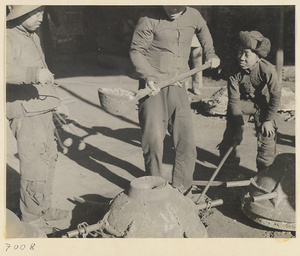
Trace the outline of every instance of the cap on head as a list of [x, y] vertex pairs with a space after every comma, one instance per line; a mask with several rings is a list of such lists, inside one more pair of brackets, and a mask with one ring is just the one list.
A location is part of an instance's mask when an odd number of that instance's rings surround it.
[[43, 6], [39, 5], [12, 5], [11, 8], [10, 12], [6, 17], [6, 21], [9, 21], [14, 20], [35, 10]]
[[239, 34], [240, 39], [241, 41], [241, 45], [245, 48], [250, 49], [254, 52], [260, 56], [265, 58], [268, 54], [270, 51], [271, 47], [271, 43], [269, 39], [263, 36], [260, 32], [256, 31], [241, 31]]

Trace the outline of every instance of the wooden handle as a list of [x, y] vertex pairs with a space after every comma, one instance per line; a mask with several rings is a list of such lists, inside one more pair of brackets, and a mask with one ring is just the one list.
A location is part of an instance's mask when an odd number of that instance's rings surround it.
[[[192, 184], [198, 186], [203, 186], [205, 187], [208, 183], [210, 181], [205, 180], [207, 181], [198, 180], [194, 180]], [[225, 182], [223, 181], [212, 181], [211, 186], [220, 186], [224, 185]]]
[[225, 182], [225, 185], [227, 188], [232, 187], [237, 187], [248, 186], [252, 183], [251, 182], [250, 180], [242, 180], [240, 181], [233, 181]]
[[[160, 83], [156, 84], [156, 86], [157, 86], [161, 89], [174, 83], [178, 81], [186, 78], [197, 73], [202, 71], [211, 67], [211, 63], [207, 62], [205, 64], [201, 66], [190, 70], [191, 71], [186, 72], [174, 77], [168, 79]], [[135, 100], [138, 100], [150, 94], [153, 91], [148, 87], [146, 87], [146, 88], [138, 90], [138, 91], [135, 96]]]
[[237, 145], [237, 141], [235, 141], [231, 147], [228, 150], [222, 159], [220, 163], [215, 171], [211, 177], [209, 181], [204, 189], [204, 190], [201, 194], [196, 202], [196, 204], [199, 204], [202, 198], [204, 198], [204, 196], [209, 188], [214, 179], [219, 172], [224, 163], [232, 151], [236, 146]]

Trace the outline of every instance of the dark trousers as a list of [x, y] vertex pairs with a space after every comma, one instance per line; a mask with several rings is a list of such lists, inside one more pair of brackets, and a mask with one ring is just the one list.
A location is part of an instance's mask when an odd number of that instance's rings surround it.
[[57, 146], [54, 134], [54, 126], [52, 118], [52, 111], [44, 114], [28, 117], [22, 116], [11, 120], [10, 125], [13, 132], [17, 140], [17, 145], [20, 162], [20, 172], [21, 176], [20, 189], [20, 208], [23, 221], [28, 222], [38, 219], [51, 205], [51, 199], [53, 179], [57, 158]]
[[[272, 164], [275, 158], [276, 154], [276, 149], [277, 127], [274, 119], [272, 122], [275, 129], [275, 133], [272, 137], [267, 137], [261, 132], [260, 113], [259, 109], [254, 108], [254, 104], [250, 101], [243, 101], [241, 105], [244, 119], [247, 123], [246, 117], [247, 119], [248, 115], [252, 115], [255, 126], [257, 141], [257, 153], [256, 160], [257, 170], [260, 171]], [[230, 117], [227, 117], [227, 123], [225, 131], [223, 135], [223, 139], [219, 146], [220, 157], [224, 156], [229, 148], [233, 143], [233, 138], [235, 135], [238, 127], [234, 123]], [[224, 165], [224, 169], [234, 172], [238, 166], [240, 162], [240, 155], [238, 151], [238, 145], [231, 153], [227, 159]]]
[[139, 107], [139, 119], [142, 131], [142, 147], [147, 175], [159, 176], [163, 177], [163, 169], [162, 165], [164, 141], [167, 131], [169, 132], [173, 140], [175, 152], [175, 160], [173, 168], [172, 186], [184, 190], [188, 189], [192, 184], [196, 158], [196, 149], [193, 132], [193, 126], [190, 105], [186, 91], [185, 86], [169, 86], [161, 91], [158, 95], [149, 97], [141, 101]]

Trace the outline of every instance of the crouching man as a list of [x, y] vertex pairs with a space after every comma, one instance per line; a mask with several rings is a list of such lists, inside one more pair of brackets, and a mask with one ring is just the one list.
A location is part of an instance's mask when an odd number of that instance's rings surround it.
[[[264, 59], [269, 53], [271, 46], [269, 39], [264, 37], [259, 31], [243, 31], [239, 33], [240, 39], [240, 47], [238, 53], [238, 57], [240, 69], [237, 73], [229, 78], [228, 85], [228, 97], [227, 124], [222, 141], [219, 145], [220, 156], [223, 157], [229, 148], [235, 141], [240, 144], [243, 138], [243, 134], [244, 124], [243, 115], [252, 115], [255, 125], [257, 140], [257, 155], [256, 160], [257, 170], [261, 171], [269, 166], [273, 163], [276, 152], [276, 139], [277, 127], [275, 121], [276, 114], [280, 103], [281, 91], [281, 87], [278, 82], [277, 75], [274, 67], [271, 63]], [[239, 179], [237, 170], [240, 160], [238, 152], [235, 148], [228, 158], [223, 168], [223, 174], [227, 174], [230, 178]]]

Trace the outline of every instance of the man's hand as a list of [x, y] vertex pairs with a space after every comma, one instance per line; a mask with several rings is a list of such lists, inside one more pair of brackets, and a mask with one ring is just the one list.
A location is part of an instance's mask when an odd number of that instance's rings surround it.
[[210, 59], [207, 61], [211, 64], [211, 68], [217, 68], [220, 64], [220, 59], [217, 57], [215, 57]]
[[183, 84], [181, 81], [178, 81], [173, 84], [175, 86], [179, 86], [181, 88]]
[[154, 81], [149, 81], [147, 84], [147, 86], [153, 91], [149, 94], [152, 96], [155, 96], [156, 95], [160, 92], [160, 88], [155, 85]]
[[243, 126], [239, 126], [237, 129], [236, 133], [233, 138], [233, 141], [238, 143], [237, 144], [237, 145], [241, 145], [240, 144], [243, 138]]
[[267, 121], [263, 122], [263, 123], [261, 127], [261, 131], [264, 136], [269, 137], [275, 134], [275, 129], [271, 121]]
[[56, 112], [66, 118], [69, 116], [69, 109], [67, 105], [67, 104], [62, 101], [60, 105], [56, 108]]
[[44, 68], [40, 69], [40, 70], [37, 75], [37, 81], [42, 85], [49, 84], [53, 84], [54, 82], [54, 75], [47, 69]]

